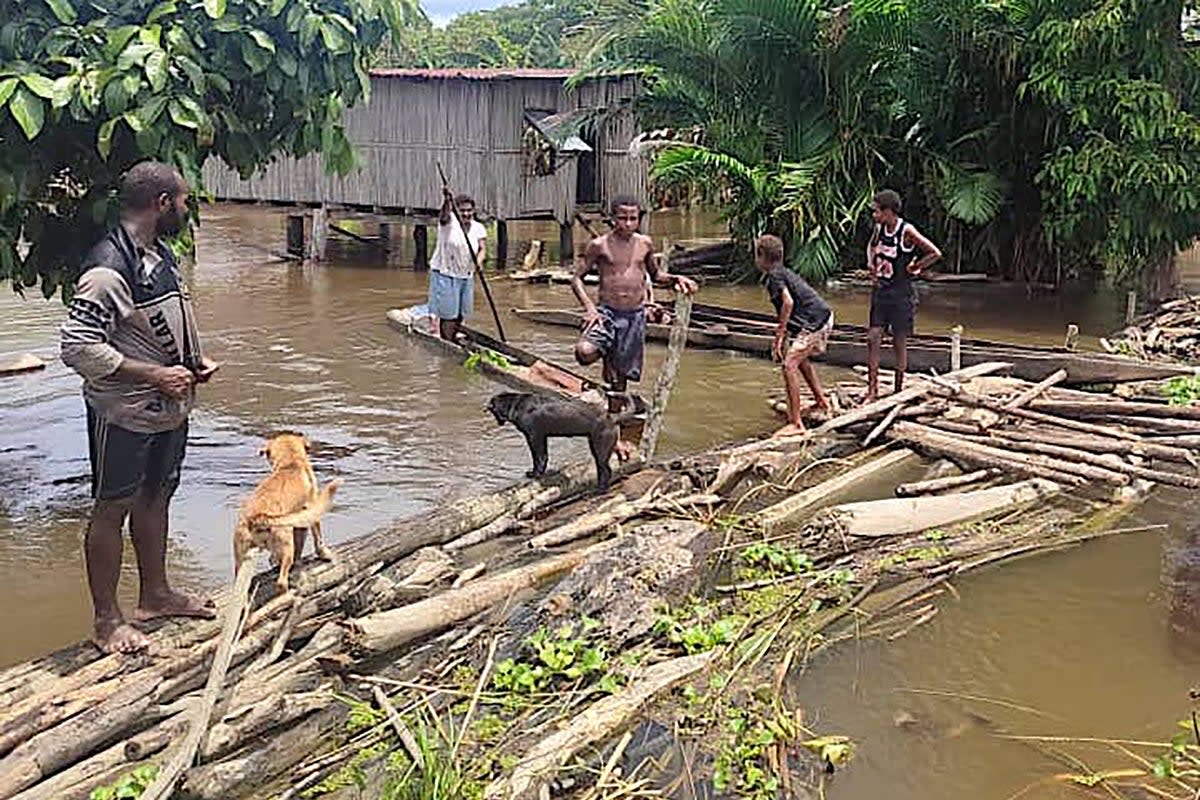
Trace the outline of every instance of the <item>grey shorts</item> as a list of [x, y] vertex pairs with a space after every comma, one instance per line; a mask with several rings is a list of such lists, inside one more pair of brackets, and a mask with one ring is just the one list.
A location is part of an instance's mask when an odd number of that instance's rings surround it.
[[646, 324], [646, 313], [644, 307], [632, 310], [618, 310], [602, 305], [597, 308], [601, 321], [583, 333], [583, 339], [595, 346], [602, 354], [606, 367], [606, 379], [640, 381], [643, 364]]
[[108, 422], [88, 404], [87, 415], [92, 496], [96, 499], [115, 500], [126, 498], [144, 488], [151, 494], [164, 493], [169, 498], [178, 486], [182, 462], [185, 454], [188, 426], [186, 421], [176, 430], [149, 434], [130, 431]]

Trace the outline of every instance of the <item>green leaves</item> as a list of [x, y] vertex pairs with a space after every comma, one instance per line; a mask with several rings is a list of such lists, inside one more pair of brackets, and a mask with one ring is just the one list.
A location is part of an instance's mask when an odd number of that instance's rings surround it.
[[74, 24], [77, 18], [77, 14], [70, 0], [44, 0], [58, 21], [65, 25], [70, 25]]
[[[26, 0], [20, 20], [0, 27], [0, 258], [6, 242], [22, 237], [31, 244], [30, 256], [0, 277], [49, 292], [69, 294], [82, 253], [113, 218], [113, 185], [129, 164], [146, 156], [170, 161], [180, 168], [196, 191], [202, 194], [202, 165], [214, 155], [247, 175], [274, 157], [321, 153], [329, 170], [344, 173], [354, 168], [355, 154], [342, 126], [344, 110], [361, 99], [367, 61], [386, 32], [382, 8], [395, 0], [332, 2], [301, 0], [133, 0], [101, 3], [88, 0]], [[50, 177], [69, 173], [69, 185]]]
[[32, 140], [41, 132], [45, 119], [45, 110], [43, 101], [25, 87], [19, 87], [10, 99], [8, 104], [10, 112], [22, 130], [28, 140]]

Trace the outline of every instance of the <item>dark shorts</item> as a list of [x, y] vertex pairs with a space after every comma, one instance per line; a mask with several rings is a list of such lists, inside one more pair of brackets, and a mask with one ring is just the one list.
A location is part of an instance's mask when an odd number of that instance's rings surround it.
[[106, 421], [88, 405], [87, 414], [92, 495], [94, 499], [113, 500], [129, 497], [142, 488], [155, 493], [164, 492], [169, 498], [179, 484], [181, 467], [186, 449], [187, 423], [172, 431], [150, 434], [133, 432]]
[[600, 322], [583, 333], [583, 339], [595, 346], [602, 354], [606, 368], [606, 379], [640, 381], [643, 364], [646, 324], [646, 315], [644, 307], [629, 311], [612, 309], [606, 306], [599, 306]]
[[871, 328], [882, 328], [884, 332], [893, 336], [899, 335], [904, 336], [911, 334], [914, 329], [917, 302], [915, 297], [906, 293], [889, 293], [873, 292], [870, 303], [869, 324]]

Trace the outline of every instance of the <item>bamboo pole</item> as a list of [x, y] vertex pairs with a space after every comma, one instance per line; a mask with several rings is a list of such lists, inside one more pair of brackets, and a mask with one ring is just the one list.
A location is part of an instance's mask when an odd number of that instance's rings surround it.
[[658, 376], [652, 401], [640, 444], [640, 455], [643, 460], [648, 461], [653, 457], [662, 427], [662, 421], [670, 395], [674, 387], [682, 354], [686, 344], [693, 304], [693, 296], [688, 293], [679, 293], [675, 302], [675, 319], [671, 329], [666, 360]]
[[225, 678], [232, 661], [235, 644], [246, 621], [249, 588], [254, 575], [254, 562], [248, 558], [241, 564], [236, 576], [233, 593], [229, 600], [222, 622], [222, 632], [204, 692], [192, 713], [187, 734], [179, 749], [142, 795], [142, 800], [166, 800], [173, 792], [177, 782], [192, 764], [208, 733], [210, 719], [218, 698], [224, 687]]

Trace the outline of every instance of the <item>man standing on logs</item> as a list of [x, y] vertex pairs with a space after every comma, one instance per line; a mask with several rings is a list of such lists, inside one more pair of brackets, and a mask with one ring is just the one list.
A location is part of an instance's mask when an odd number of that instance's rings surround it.
[[[464, 319], [469, 317], [473, 309], [474, 269], [483, 269], [486, 253], [486, 228], [474, 218], [475, 206], [473, 198], [463, 193], [454, 198], [448, 187], [444, 187], [436, 246], [430, 264], [429, 304], [431, 313], [439, 322], [439, 334], [443, 339], [454, 342]], [[453, 218], [455, 205], [462, 224]], [[473, 263], [471, 254], [473, 250], [475, 258]]]
[[170, 616], [213, 618], [212, 604], [172, 590], [167, 579], [165, 562], [170, 500], [179, 483], [196, 383], [208, 382], [218, 365], [202, 356], [193, 310], [171, 249], [162, 240], [184, 230], [189, 190], [180, 173], [170, 165], [146, 161], [133, 166], [123, 178], [120, 189], [121, 221], [87, 255], [61, 335], [61, 359], [83, 377], [94, 503], [85, 541], [86, 569], [94, 607], [94, 642], [105, 652], [131, 653], [147, 648], [149, 639], [125, 621], [116, 597], [123, 552], [122, 530], [127, 518], [140, 572], [140, 597], [133, 619], [141, 621]]
[[[571, 283], [572, 289], [585, 311], [582, 335], [575, 347], [576, 361], [582, 365], [590, 365], [603, 358], [603, 378], [615, 393], [625, 393], [628, 381], [640, 381], [643, 362], [646, 325], [647, 277], [655, 284], [690, 294], [696, 291], [697, 285], [689, 278], [669, 274], [665, 262], [660, 270], [654, 255], [652, 238], [639, 232], [642, 210], [640, 202], [633, 197], [621, 196], [612, 201], [613, 230], [591, 240], [581, 261], [576, 265]], [[586, 293], [583, 278], [594, 269], [599, 274], [598, 305]], [[629, 451], [629, 443], [618, 442], [618, 454], [624, 457]]]
[[902, 204], [900, 194], [887, 188], [876, 194], [872, 206], [875, 228], [867, 248], [867, 267], [872, 280], [873, 289], [870, 302], [868, 342], [868, 391], [865, 403], [878, 399], [878, 378], [882, 340], [884, 333], [891, 334], [895, 354], [894, 391], [901, 391], [907, 366], [906, 338], [913, 332], [917, 299], [913, 279], [942, 257], [940, 249], [914, 227], [899, 216]]

